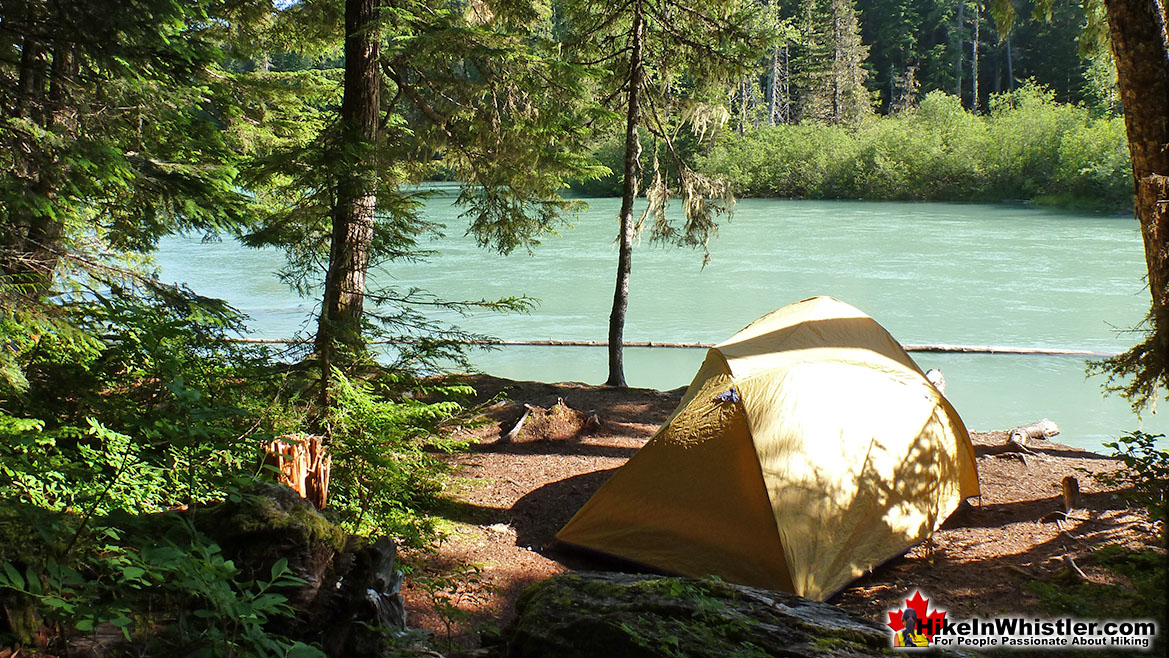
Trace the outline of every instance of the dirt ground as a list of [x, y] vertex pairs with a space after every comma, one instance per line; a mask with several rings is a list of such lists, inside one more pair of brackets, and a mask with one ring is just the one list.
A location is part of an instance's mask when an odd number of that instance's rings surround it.
[[[684, 390], [612, 389], [574, 383], [552, 384], [510, 381], [478, 374], [465, 377], [486, 403], [481, 426], [452, 428], [455, 435], [473, 441], [469, 451], [448, 457], [454, 467], [441, 539], [432, 550], [408, 556], [418, 569], [404, 590], [410, 625], [436, 634], [436, 646], [454, 654], [475, 649], [478, 630], [503, 627], [514, 614], [515, 599], [529, 584], [566, 570], [622, 568], [595, 557], [552, 546], [555, 534], [608, 477], [649, 439], [678, 403]], [[1029, 614], [1044, 612], [1022, 586], [1028, 581], [1049, 579], [1068, 569], [1067, 557], [1076, 560], [1108, 543], [1148, 544], [1154, 531], [1143, 511], [1131, 510], [1116, 492], [1103, 489], [1088, 475], [1117, 468], [1115, 460], [1050, 441], [1032, 440], [1033, 457], [980, 455], [981, 501], [957, 511], [933, 537], [932, 546], [920, 545], [851, 584], [829, 601], [877, 623], [916, 588], [938, 597], [939, 606], [960, 617], [1010, 612]], [[1050, 513], [1062, 510], [1061, 479], [1075, 475], [1081, 487], [1081, 506], [1058, 525]], [[1005, 441], [1006, 430], [974, 434], [977, 453]], [[514, 440], [502, 438], [526, 411], [525, 404], [533, 407]], [[1084, 566], [1088, 578], [1105, 580], [1106, 575]]]

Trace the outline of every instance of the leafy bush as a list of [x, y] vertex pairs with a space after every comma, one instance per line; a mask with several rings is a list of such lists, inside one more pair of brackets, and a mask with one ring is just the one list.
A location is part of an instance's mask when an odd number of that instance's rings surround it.
[[1125, 495], [1138, 504], [1148, 508], [1150, 515], [1154, 520], [1169, 521], [1169, 508], [1167, 504], [1167, 490], [1169, 486], [1169, 450], [1159, 449], [1156, 444], [1158, 439], [1164, 440], [1165, 435], [1153, 435], [1140, 431], [1133, 431], [1120, 437], [1118, 441], [1102, 444], [1114, 450], [1112, 456], [1122, 462], [1123, 467], [1117, 471], [1099, 474], [1094, 477], [1104, 485], [1126, 487]]
[[1113, 209], [1131, 206], [1132, 196], [1128, 153], [1122, 118], [1094, 118], [1088, 108], [1057, 103], [1051, 91], [1028, 83], [1011, 93], [993, 97], [989, 115], [979, 116], [965, 111], [956, 97], [937, 91], [927, 94], [915, 110], [866, 121], [854, 127], [808, 124], [762, 127], [742, 135], [727, 135], [701, 160], [701, 170], [729, 178], [740, 195], [792, 198], [838, 198], [951, 201], [1040, 200]]
[[67, 642], [107, 627], [115, 629], [149, 654], [175, 650], [209, 656], [322, 656], [320, 651], [266, 630], [269, 620], [293, 613], [279, 588], [304, 584], [304, 580], [292, 575], [285, 560], [275, 562], [266, 581], [244, 581], [237, 566], [222, 556], [219, 547], [195, 529], [187, 518], [174, 513], [139, 515], [123, 510], [81, 520], [32, 506], [16, 507], [5, 505], [0, 513], [7, 529], [32, 526], [38, 533], [24, 536], [19, 544], [5, 537], [5, 549], [0, 555], [0, 599], [8, 613], [10, 640], [32, 645], [43, 627], [49, 629], [52, 643], [63, 649]]
[[[28, 644], [47, 627], [58, 646], [100, 627], [119, 628], [137, 644], [198, 650], [204, 655], [260, 656], [320, 654], [268, 631], [270, 619], [292, 612], [275, 588], [293, 583], [285, 569], [274, 569], [267, 582], [247, 582], [213, 542], [168, 510], [237, 497], [247, 484], [267, 475], [259, 466], [266, 443], [278, 436], [305, 429], [315, 415], [312, 371], [271, 360], [267, 352], [228, 341], [241, 317], [221, 302], [202, 298], [184, 289], [115, 287], [80, 293], [52, 311], [57, 315], [40, 323], [18, 321], [14, 315], [0, 318], [5, 356], [0, 392], [0, 600], [11, 614], [0, 614], [0, 638]], [[472, 392], [468, 387], [432, 385], [373, 366], [361, 380], [334, 373], [334, 403], [319, 421], [331, 439], [332, 464], [330, 512], [351, 532], [387, 534], [409, 544], [422, 545], [434, 529], [424, 513], [435, 504], [445, 464], [434, 453], [459, 445], [436, 438], [434, 431], [462, 408], [454, 399]]]
[[[0, 421], [0, 431], [7, 439], [0, 449], [0, 465], [9, 470], [0, 477], [0, 494], [52, 509], [72, 512], [92, 496], [91, 488], [114, 487], [105, 493], [102, 509], [122, 508], [152, 511], [178, 505], [222, 498], [240, 479], [255, 476], [261, 445], [296, 422], [287, 406], [274, 403], [283, 380], [276, 368], [269, 367], [265, 352], [226, 340], [240, 325], [240, 316], [221, 302], [202, 298], [182, 289], [115, 289], [93, 292], [58, 309], [73, 333], [14, 331], [10, 344], [19, 346], [14, 357], [26, 382], [23, 387], [0, 386], [0, 406], [9, 420]], [[40, 483], [13, 479], [17, 471], [42, 477]]]

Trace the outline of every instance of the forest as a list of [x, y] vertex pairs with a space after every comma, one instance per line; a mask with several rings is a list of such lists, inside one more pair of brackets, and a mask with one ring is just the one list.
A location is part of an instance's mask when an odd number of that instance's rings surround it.
[[[453, 459], [473, 449], [459, 429], [483, 424], [484, 398], [465, 380], [436, 374], [465, 368], [468, 344], [494, 340], [435, 319], [432, 312], [524, 312], [532, 302], [521, 295], [457, 301], [369, 273], [431, 257], [433, 242], [466, 231], [485, 251], [520, 255], [556, 238], [593, 196], [618, 196], [616, 282], [609, 325], [607, 390], [626, 388], [623, 346], [634, 243], [641, 238], [704, 252], [738, 197], [1034, 202], [1136, 215], [1144, 242], [1150, 310], [1132, 350], [1095, 364], [1112, 390], [1141, 410], [1165, 398], [1169, 379], [1169, 163], [1166, 149], [1169, 60], [1163, 4], [1150, 1], [805, 0], [684, 2], [677, 0], [394, 0], [0, 0], [0, 655], [155, 655], [264, 656], [435, 655], [425, 637], [385, 629], [401, 625], [386, 606], [363, 598], [376, 581], [391, 601], [404, 571], [449, 627], [474, 567], [433, 574], [420, 566], [443, 534]], [[314, 308], [313, 324], [290, 344], [248, 343], [243, 313], [197, 289], [162, 282], [152, 258], [160, 240], [177, 233], [278, 251], [285, 255], [278, 277]], [[1111, 483], [1128, 489], [1163, 534], [1167, 452], [1155, 437], [1137, 431], [1113, 445], [1125, 466]], [[456, 184], [461, 225], [442, 226], [425, 212], [431, 181]], [[299, 455], [302, 501], [272, 482], [290, 480], [283, 455]], [[1132, 582], [1158, 592], [1165, 570], [1156, 566]], [[1164, 599], [1133, 611], [1164, 620]], [[1164, 558], [1154, 545], [1130, 560]]]

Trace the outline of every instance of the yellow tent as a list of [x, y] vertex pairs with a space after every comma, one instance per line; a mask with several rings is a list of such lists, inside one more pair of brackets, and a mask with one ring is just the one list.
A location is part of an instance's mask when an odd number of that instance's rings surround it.
[[822, 601], [865, 572], [927, 538], [965, 498], [980, 494], [975, 459], [969, 435], [955, 410], [886, 330], [854, 307], [828, 297], [815, 297], [783, 308], [761, 318], [710, 351], [678, 407], [649, 442], [592, 497], [557, 535], [558, 540], [688, 576], [716, 575], [728, 581], [791, 592]]

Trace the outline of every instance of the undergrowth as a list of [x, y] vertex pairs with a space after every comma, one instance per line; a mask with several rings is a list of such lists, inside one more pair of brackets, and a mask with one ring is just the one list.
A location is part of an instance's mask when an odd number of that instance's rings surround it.
[[1, 319], [0, 426], [0, 646], [22, 646], [62, 654], [99, 637], [122, 636], [143, 656], [183, 650], [183, 655], [230, 656], [318, 656], [321, 651], [272, 631], [272, 620], [293, 614], [282, 589], [302, 582], [279, 560], [265, 579], [247, 577], [180, 512], [224, 500], [240, 500], [257, 483], [274, 477], [262, 464], [268, 442], [313, 425], [328, 429], [333, 462], [329, 519], [344, 531], [369, 536], [387, 534], [403, 545], [422, 546], [434, 536], [429, 513], [436, 505], [445, 465], [436, 455], [459, 445], [437, 438], [441, 425], [460, 413], [469, 388], [421, 382], [402, 373], [370, 366], [353, 376], [334, 371], [335, 404], [322, 416], [316, 407], [311, 369], [279, 361], [264, 349], [228, 340], [242, 328], [242, 317], [225, 305], [178, 288], [115, 288], [76, 295], [37, 323], [10, 313]]

